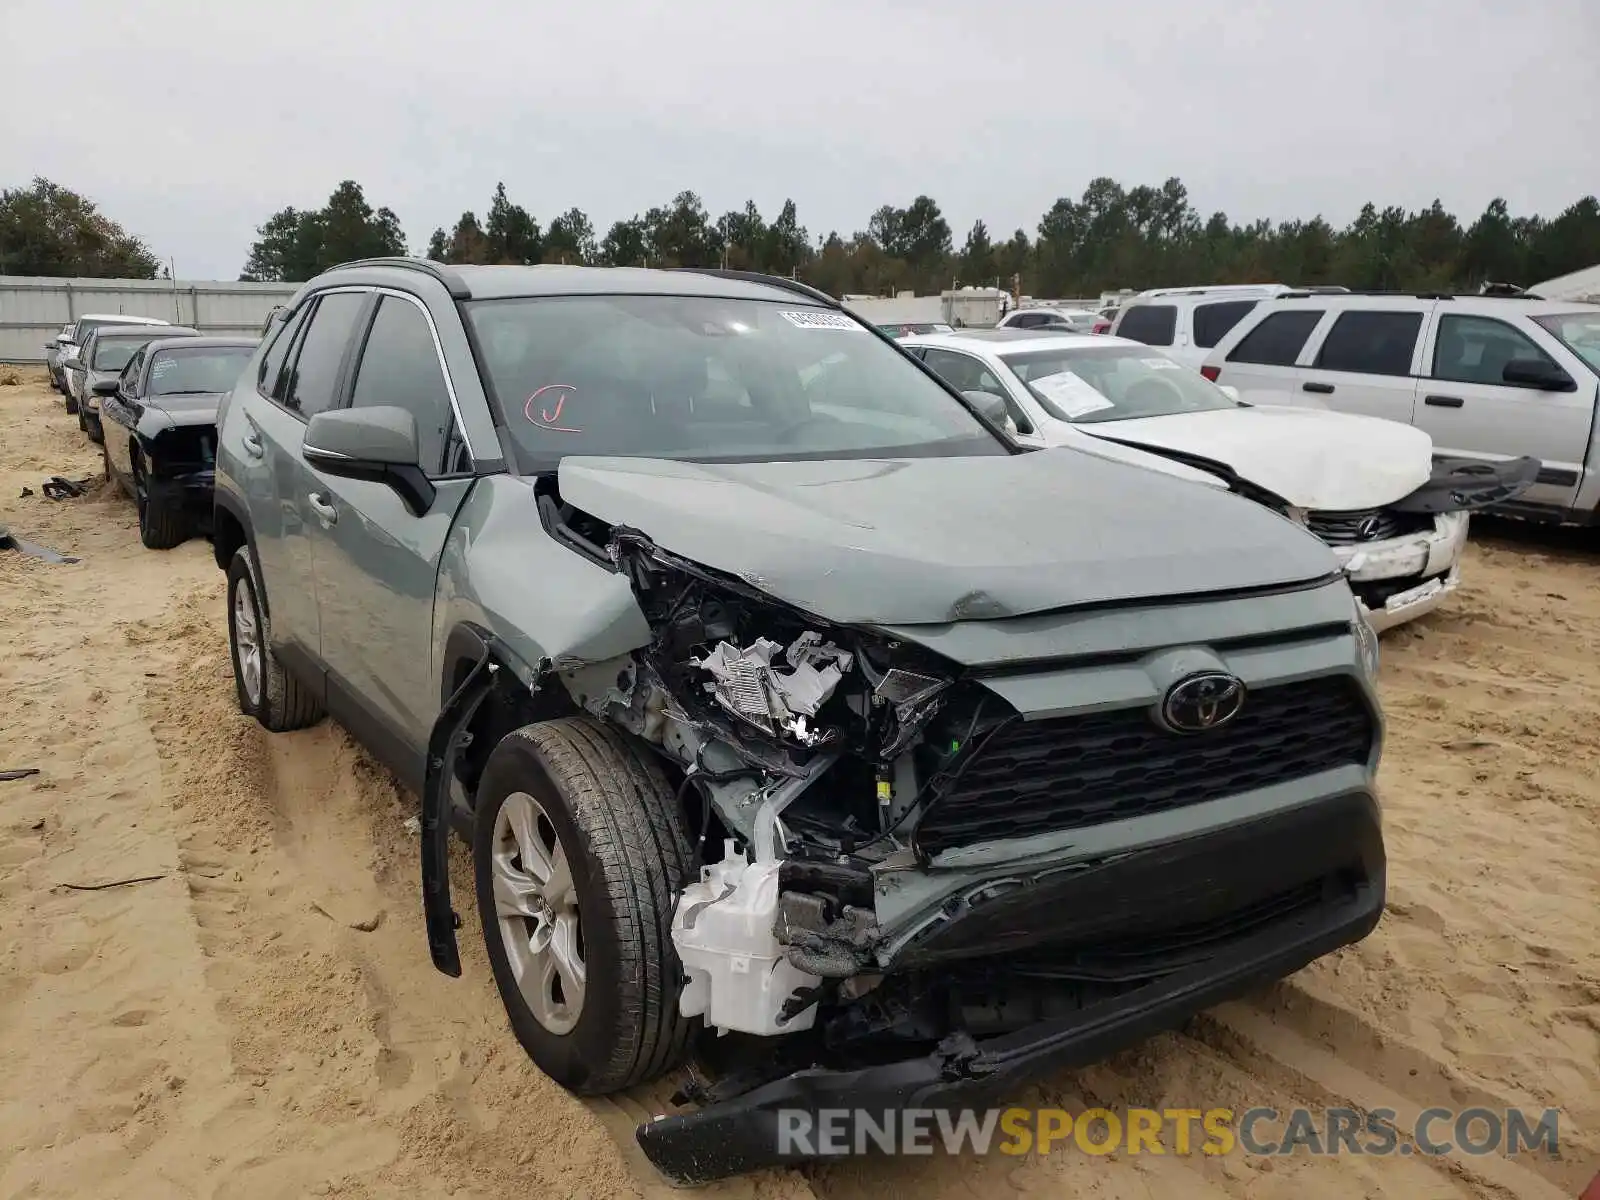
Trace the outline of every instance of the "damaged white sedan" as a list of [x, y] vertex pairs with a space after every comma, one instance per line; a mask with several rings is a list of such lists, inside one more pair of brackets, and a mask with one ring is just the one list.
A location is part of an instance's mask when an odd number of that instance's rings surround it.
[[1147, 345], [1120, 338], [1061, 335], [1042, 337], [1008, 331], [967, 331], [906, 339], [905, 348], [962, 391], [1003, 399], [1018, 442], [1042, 446], [1073, 446], [1245, 494], [1309, 529], [1332, 548], [1373, 627], [1381, 631], [1431, 611], [1458, 587], [1470, 510], [1513, 498], [1533, 482], [1539, 463], [1529, 458], [1498, 465], [1436, 460], [1426, 432], [1395, 422], [1316, 409], [1247, 404]]

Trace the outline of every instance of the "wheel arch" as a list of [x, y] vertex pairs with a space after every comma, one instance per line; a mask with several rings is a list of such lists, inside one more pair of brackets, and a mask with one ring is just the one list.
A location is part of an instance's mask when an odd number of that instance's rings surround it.
[[214, 494], [214, 507], [212, 544], [214, 560], [219, 568], [226, 571], [238, 549], [247, 546], [255, 569], [258, 598], [264, 616], [270, 617], [270, 604], [264, 583], [260, 577], [260, 560], [256, 547], [254, 534], [242, 502], [230, 493], [218, 489]]

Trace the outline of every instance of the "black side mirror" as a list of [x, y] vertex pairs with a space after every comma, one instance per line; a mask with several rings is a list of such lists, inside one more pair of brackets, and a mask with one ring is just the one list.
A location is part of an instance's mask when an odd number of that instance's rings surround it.
[[93, 384], [91, 390], [93, 394], [103, 397], [115, 396], [119, 392], [120, 380], [113, 378], [98, 381]]
[[1524, 359], [1511, 359], [1502, 369], [1502, 381], [1508, 384], [1546, 391], [1565, 392], [1576, 391], [1576, 383], [1567, 372], [1556, 364], [1542, 359]]
[[405, 409], [386, 405], [351, 409], [331, 410], [315, 414], [307, 425], [302, 444], [302, 458], [315, 469], [329, 475], [384, 483], [394, 490], [414, 516], [423, 516], [431, 507], [437, 492], [420, 466], [419, 442], [413, 415]]

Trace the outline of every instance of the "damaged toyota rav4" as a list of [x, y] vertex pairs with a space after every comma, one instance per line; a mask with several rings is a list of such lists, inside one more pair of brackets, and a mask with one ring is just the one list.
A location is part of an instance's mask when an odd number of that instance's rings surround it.
[[790, 281], [723, 272], [443, 266], [373, 259], [325, 272], [278, 314], [218, 420], [215, 556], [228, 575], [228, 620], [239, 705], [274, 731], [333, 716], [421, 797], [423, 907], [433, 963], [461, 974], [447, 844], [452, 829], [471, 843], [473, 898], [510, 1028], [540, 1070], [576, 1093], [610, 1093], [674, 1074], [675, 1107], [638, 1128], [640, 1146], [669, 1179], [690, 1184], [793, 1159], [779, 1121], [827, 1107], [942, 1109], [996, 1101], [1052, 1069], [1086, 1062], [1366, 936], [1383, 911], [1385, 861], [1374, 778], [1381, 745], [1376, 640], [1327, 546], [1282, 517], [1235, 495], [1077, 450], [1030, 452], [1007, 440], [983, 399], [964, 395], [822, 294]]

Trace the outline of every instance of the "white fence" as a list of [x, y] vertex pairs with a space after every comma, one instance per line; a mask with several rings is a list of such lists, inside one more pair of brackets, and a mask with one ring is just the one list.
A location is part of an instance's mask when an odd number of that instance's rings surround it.
[[298, 290], [298, 284], [0, 276], [0, 362], [42, 362], [46, 344], [66, 323], [84, 314], [97, 313], [152, 317], [199, 329], [204, 334], [257, 335], [272, 307], [285, 302]]

